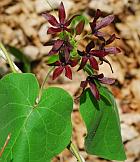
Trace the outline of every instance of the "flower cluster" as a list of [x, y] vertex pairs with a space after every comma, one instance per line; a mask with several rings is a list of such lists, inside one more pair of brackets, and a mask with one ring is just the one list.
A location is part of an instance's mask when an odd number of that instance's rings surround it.
[[[58, 9], [58, 21], [53, 15], [49, 14], [51, 13], [45, 12], [42, 14], [52, 26], [53, 27], [49, 27], [47, 33], [57, 37], [57, 39], [46, 43], [47, 46], [51, 45], [53, 47], [47, 55], [51, 57], [58, 55], [58, 59], [53, 62], [48, 65], [52, 66], [56, 67], [53, 73], [53, 80], [55, 79], [64, 72], [66, 77], [72, 80], [72, 72], [71, 68], [77, 66], [78, 66], [77, 71], [81, 70], [85, 70], [86, 72], [86, 68], [87, 64], [90, 69], [94, 70], [95, 73], [99, 71], [99, 67], [103, 62], [107, 63], [110, 66], [112, 73], [113, 71], [112, 67], [110, 63], [106, 58], [107, 55], [120, 53], [120, 49], [116, 47], [110, 47], [110, 44], [116, 39], [118, 39], [115, 34], [110, 35], [110, 34], [102, 32], [101, 29], [109, 25], [113, 22], [115, 16], [111, 15], [104, 17], [106, 18], [98, 19], [102, 16], [102, 12], [98, 9], [97, 10], [94, 17], [93, 21], [89, 23], [91, 30], [91, 36], [95, 36], [96, 37], [96, 41], [95, 42], [94, 38], [90, 40], [85, 49], [85, 50], [82, 51], [77, 48], [77, 43], [75, 37], [83, 32], [85, 24], [85, 20], [81, 19], [73, 28], [71, 24], [74, 20], [78, 20], [77, 17], [81, 15], [75, 15], [68, 19], [66, 17], [65, 9], [63, 4], [62, 1]], [[97, 83], [100, 84], [100, 83], [105, 84], [113, 84], [115, 80], [111, 78], [104, 77], [104, 75], [102, 74], [96, 75], [92, 73], [92, 74], [87, 71], [88, 75], [85, 81], [81, 81], [81, 85], [79, 85], [83, 88], [83, 92], [88, 85], [94, 97], [98, 100], [100, 99], [100, 96], [98, 88]], [[98, 39], [98, 44], [96, 43], [97, 41]], [[100, 60], [100, 64], [98, 63]]]

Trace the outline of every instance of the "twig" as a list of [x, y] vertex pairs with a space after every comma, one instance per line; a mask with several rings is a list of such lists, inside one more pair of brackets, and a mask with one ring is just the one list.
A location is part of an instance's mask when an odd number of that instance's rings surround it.
[[0, 151], [0, 157], [1, 157], [5, 149], [8, 144], [11, 137], [11, 133], [9, 133], [6, 140], [4, 145]]

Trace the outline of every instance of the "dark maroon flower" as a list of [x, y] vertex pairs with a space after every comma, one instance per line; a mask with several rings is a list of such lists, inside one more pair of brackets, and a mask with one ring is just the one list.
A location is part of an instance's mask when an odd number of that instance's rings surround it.
[[98, 8], [95, 14], [95, 16], [93, 22], [90, 23], [91, 31], [92, 29], [92, 34], [93, 34], [97, 37], [102, 40], [104, 40], [104, 36], [106, 36], [106, 34], [99, 31], [101, 29], [107, 26], [113, 22], [114, 20], [114, 15], [111, 15], [107, 16], [101, 20], [97, 22], [97, 21], [102, 14], [100, 10]]
[[79, 60], [70, 60], [66, 63], [65, 59], [64, 58], [60, 58], [60, 61], [56, 61], [55, 63], [49, 65], [54, 66], [59, 66], [54, 70], [53, 75], [53, 80], [54, 80], [59, 76], [61, 75], [64, 70], [65, 70], [65, 76], [70, 79], [72, 80], [72, 74], [71, 67], [73, 67], [77, 65], [78, 61]]
[[[110, 44], [116, 39], [120, 39], [118, 38], [117, 38], [115, 34], [112, 35], [108, 38], [110, 39], [105, 40], [104, 38], [104, 43], [101, 44], [100, 49], [101, 50], [103, 50], [109, 54], [117, 54], [121, 52], [121, 50], [119, 48], [115, 47], [105, 47], [105, 46]], [[99, 58], [101, 62], [101, 64], [104, 62], [108, 63], [111, 69], [111, 70], [113, 74], [113, 70], [111, 65], [109, 61], [104, 57], [99, 57]]]
[[103, 84], [112, 84], [116, 81], [114, 79], [105, 77], [104, 76], [103, 74], [98, 74], [100, 75], [96, 75], [88, 76], [85, 81], [82, 81], [80, 87], [84, 88], [83, 89], [83, 92], [89, 83], [89, 86], [92, 93], [96, 100], [100, 100], [100, 95], [96, 84], [95, 80], [98, 81]]
[[52, 40], [50, 44], [50, 42], [46, 43], [46, 45], [53, 45], [53, 46], [49, 53], [48, 52], [48, 56], [50, 56], [54, 54], [61, 53], [61, 56], [62, 54], [65, 58], [66, 63], [68, 61], [70, 57], [70, 53], [73, 48], [68, 39], [67, 37], [65, 40], [58, 39], [53, 41]]
[[82, 69], [83, 69], [89, 59], [90, 64], [93, 69], [97, 70], [99, 69], [98, 64], [98, 63], [94, 57], [94, 56], [99, 57], [103, 57], [107, 55], [108, 53], [103, 50], [90, 50], [95, 47], [95, 45], [93, 41], [92, 41], [86, 46], [86, 50], [81, 52], [81, 51], [78, 50], [78, 54], [83, 57], [82, 58], [82, 59], [79, 69], [78, 67], [78, 71]]
[[58, 9], [59, 23], [55, 17], [47, 12], [45, 12], [42, 14], [48, 21], [53, 27], [50, 27], [47, 32], [49, 34], [57, 34], [55, 33], [63, 31], [65, 30], [69, 32], [71, 32], [71, 30], [67, 28], [75, 17], [79, 15], [72, 16], [74, 17], [70, 18], [72, 19], [66, 20], [66, 16], [65, 9], [63, 3], [62, 1]]

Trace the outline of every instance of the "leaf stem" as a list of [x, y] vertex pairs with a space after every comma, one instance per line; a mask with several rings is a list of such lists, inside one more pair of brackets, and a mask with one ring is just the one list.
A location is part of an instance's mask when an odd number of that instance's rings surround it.
[[17, 71], [11, 58], [8, 52], [2, 43], [0, 41], [0, 48], [4, 54], [9, 64], [12, 71], [12, 72], [17, 73]]
[[51, 73], [54, 69], [55, 67], [54, 66], [50, 68], [43, 82], [39, 91], [39, 94], [37, 99], [36, 102], [38, 104], [40, 100], [42, 95], [43, 89]]
[[85, 162], [84, 158], [79, 154], [78, 150], [75, 145], [71, 142], [70, 143], [68, 147], [67, 147], [72, 153], [76, 158], [77, 160], [77, 162]]

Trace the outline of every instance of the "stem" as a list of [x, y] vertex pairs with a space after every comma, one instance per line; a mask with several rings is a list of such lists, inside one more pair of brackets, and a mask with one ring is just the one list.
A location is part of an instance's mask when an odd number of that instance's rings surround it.
[[85, 162], [85, 161], [79, 153], [78, 150], [75, 145], [71, 142], [70, 143], [68, 147], [67, 147], [72, 153], [76, 158], [78, 162]]
[[44, 87], [46, 82], [47, 82], [49, 76], [54, 69], [56, 67], [52, 66], [54, 67], [51, 67], [46, 76], [43, 82], [39, 91], [39, 94], [37, 99], [36, 102], [38, 104], [41, 98], [43, 90]]
[[15, 68], [13, 61], [12, 61], [10, 56], [8, 52], [2, 43], [0, 41], [0, 47], [4, 54], [9, 64], [12, 71], [12, 72], [17, 73], [17, 70]]

